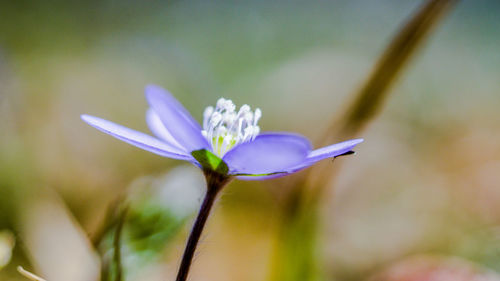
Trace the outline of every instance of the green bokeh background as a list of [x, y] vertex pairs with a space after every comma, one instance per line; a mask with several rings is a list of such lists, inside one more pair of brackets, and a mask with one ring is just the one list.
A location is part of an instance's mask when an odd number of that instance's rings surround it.
[[[24, 240], [29, 205], [55, 196], [82, 233], [91, 233], [97, 229], [110, 203], [123, 194], [135, 179], [145, 176], [156, 177], [181, 164], [134, 148], [94, 130], [79, 119], [81, 113], [96, 115], [145, 132], [144, 115], [147, 105], [143, 95], [143, 86], [152, 83], [168, 88], [199, 121], [206, 106], [214, 104], [219, 97], [231, 98], [237, 105], [248, 104], [262, 109], [261, 129], [265, 131], [296, 131], [316, 140], [365, 79], [391, 37], [421, 2], [388, 0], [366, 1], [123, 1], [112, 0], [70, 1], [2, 0], [0, 4], [0, 228], [15, 231], [18, 241], [11, 264], [0, 272], [0, 280], [24, 280], [14, 270], [20, 264], [47, 273], [52, 271], [39, 265]], [[500, 129], [500, 2], [493, 0], [461, 1], [436, 30], [397, 82], [382, 113], [362, 136], [366, 139], [354, 156], [337, 160], [343, 166], [333, 189], [324, 200], [321, 245], [326, 264], [320, 266], [327, 280], [361, 280], [382, 268], [413, 254], [436, 254], [457, 256], [494, 271], [500, 271]], [[266, 280], [269, 276], [280, 200], [286, 192], [286, 183], [280, 180], [265, 182], [234, 182], [227, 189], [213, 215], [193, 271], [192, 280]], [[164, 242], [169, 244], [154, 261], [162, 270], [148, 280], [172, 279], [190, 224], [189, 222]], [[76, 262], [67, 257], [62, 268]], [[53, 236], [66, 235], [54, 228]], [[55, 259], [48, 250], [46, 259]], [[50, 221], [42, 224], [51, 229]]]

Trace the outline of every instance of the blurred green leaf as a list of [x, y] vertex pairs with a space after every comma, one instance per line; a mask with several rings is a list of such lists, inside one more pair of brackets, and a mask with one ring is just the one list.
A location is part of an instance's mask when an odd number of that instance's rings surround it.
[[180, 218], [171, 213], [167, 208], [144, 202], [144, 203], [134, 207], [130, 212], [126, 228], [127, 233], [126, 238], [131, 251], [133, 251], [139, 254], [145, 258], [153, 257], [160, 253], [182, 228], [187, 219], [183, 218]]

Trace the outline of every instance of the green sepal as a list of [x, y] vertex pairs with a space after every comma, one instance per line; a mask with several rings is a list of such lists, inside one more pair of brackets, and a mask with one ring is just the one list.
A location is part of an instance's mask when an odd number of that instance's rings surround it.
[[206, 170], [214, 171], [220, 174], [227, 175], [229, 171], [228, 167], [224, 161], [220, 158], [211, 152], [205, 149], [202, 149], [191, 152], [192, 156], [200, 163], [203, 169], [208, 169]]

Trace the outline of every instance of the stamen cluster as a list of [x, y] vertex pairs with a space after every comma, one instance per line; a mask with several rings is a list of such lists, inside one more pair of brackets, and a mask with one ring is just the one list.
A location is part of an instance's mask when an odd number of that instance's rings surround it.
[[221, 157], [235, 145], [254, 140], [256, 136], [260, 133], [260, 129], [257, 124], [262, 114], [258, 107], [253, 113], [250, 106], [245, 104], [236, 113], [236, 107], [231, 100], [220, 98], [217, 102], [216, 107], [209, 106], [204, 110], [204, 115], [202, 135], [208, 140], [212, 147], [212, 151], [216, 154]]

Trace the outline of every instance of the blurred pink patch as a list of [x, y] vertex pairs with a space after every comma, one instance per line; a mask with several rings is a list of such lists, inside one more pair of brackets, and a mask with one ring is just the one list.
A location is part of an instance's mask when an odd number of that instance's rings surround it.
[[495, 281], [500, 280], [499, 275], [476, 264], [459, 258], [453, 257], [421, 256], [409, 258], [391, 265], [380, 273], [369, 279], [371, 281]]

